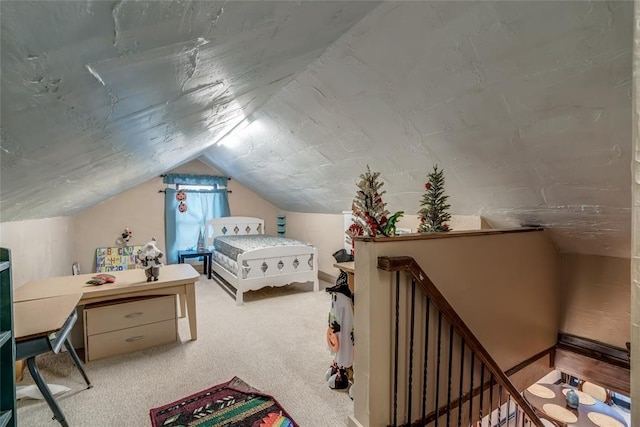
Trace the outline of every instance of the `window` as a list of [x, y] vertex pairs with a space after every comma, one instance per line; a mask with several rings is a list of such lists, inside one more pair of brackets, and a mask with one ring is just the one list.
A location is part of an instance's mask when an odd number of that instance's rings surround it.
[[216, 176], [200, 175], [168, 174], [164, 176], [163, 182], [168, 185], [165, 191], [165, 226], [167, 263], [178, 263], [177, 253], [181, 250], [187, 250], [200, 249], [200, 246], [206, 247], [206, 221], [212, 219], [230, 215], [226, 185], [228, 178]]
[[628, 396], [612, 391], [611, 392], [611, 397], [614, 404], [624, 411], [630, 413], [631, 400]]

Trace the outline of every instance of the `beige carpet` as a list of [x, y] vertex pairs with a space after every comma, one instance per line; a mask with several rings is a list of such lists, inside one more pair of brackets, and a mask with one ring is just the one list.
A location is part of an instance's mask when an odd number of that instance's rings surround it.
[[[325, 373], [332, 360], [324, 339], [331, 297], [322, 288], [334, 285], [321, 282], [321, 291], [316, 293], [311, 290], [311, 284], [293, 285], [283, 288], [269, 288], [245, 294], [245, 305], [237, 307], [233, 299], [216, 283], [202, 275], [196, 286], [198, 325], [198, 341], [189, 341], [188, 319], [179, 319], [180, 342], [134, 353], [91, 362], [84, 366], [94, 388], [86, 389], [82, 378], [67, 353], [42, 355], [36, 359], [46, 382], [68, 386], [71, 391], [55, 396], [70, 425], [75, 427], [150, 426], [149, 409], [163, 405], [238, 376], [251, 385], [275, 397], [302, 427], [345, 426], [353, 410], [353, 403], [346, 392], [331, 390], [325, 380]], [[38, 400], [20, 400], [18, 406], [18, 427], [58, 426], [45, 402]], [[26, 370], [24, 380], [17, 385], [33, 384], [30, 374]]]

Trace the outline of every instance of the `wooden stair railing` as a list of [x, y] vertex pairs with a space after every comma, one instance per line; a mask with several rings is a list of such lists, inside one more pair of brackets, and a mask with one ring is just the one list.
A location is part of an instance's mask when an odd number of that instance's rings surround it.
[[[393, 336], [392, 409], [392, 426], [493, 426], [518, 427], [533, 426], [544, 427], [543, 423], [514, 385], [413, 258], [409, 257], [378, 257], [378, 268], [390, 272], [395, 272], [395, 300]], [[405, 272], [410, 280], [410, 289], [401, 290], [400, 272]], [[416, 299], [416, 285], [422, 290], [423, 295]], [[437, 348], [435, 356], [430, 354], [429, 346]], [[401, 301], [408, 308], [405, 312], [400, 309]], [[421, 384], [416, 384], [415, 377], [421, 376]], [[442, 362], [444, 358], [448, 359], [448, 364]], [[416, 313], [424, 315], [417, 319]], [[400, 371], [407, 374], [401, 378]]]

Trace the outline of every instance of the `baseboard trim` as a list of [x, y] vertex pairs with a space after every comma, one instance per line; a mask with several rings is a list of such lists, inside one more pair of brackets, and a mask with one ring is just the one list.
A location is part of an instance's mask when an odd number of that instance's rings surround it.
[[321, 271], [318, 271], [318, 279], [324, 281], [331, 283], [335, 283], [337, 280], [337, 276]]

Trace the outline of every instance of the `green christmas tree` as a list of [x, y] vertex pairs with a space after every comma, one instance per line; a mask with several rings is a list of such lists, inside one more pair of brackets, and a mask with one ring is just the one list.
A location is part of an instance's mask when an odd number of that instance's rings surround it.
[[362, 227], [364, 234], [373, 237], [380, 235], [387, 235], [385, 229], [388, 218], [389, 212], [386, 208], [386, 204], [381, 197], [387, 192], [380, 189], [384, 184], [378, 180], [379, 172], [371, 172], [369, 165], [367, 165], [367, 171], [360, 175], [360, 180], [357, 184], [358, 189], [352, 204], [352, 210], [354, 218], [354, 222]]
[[443, 171], [435, 165], [432, 173], [428, 173], [428, 180], [425, 186], [426, 192], [423, 196], [421, 203], [422, 208], [418, 212], [420, 223], [418, 227], [418, 232], [444, 232], [451, 231], [447, 223], [451, 218], [451, 215], [447, 212], [451, 205], [446, 203], [448, 196], [444, 194], [444, 178]]

